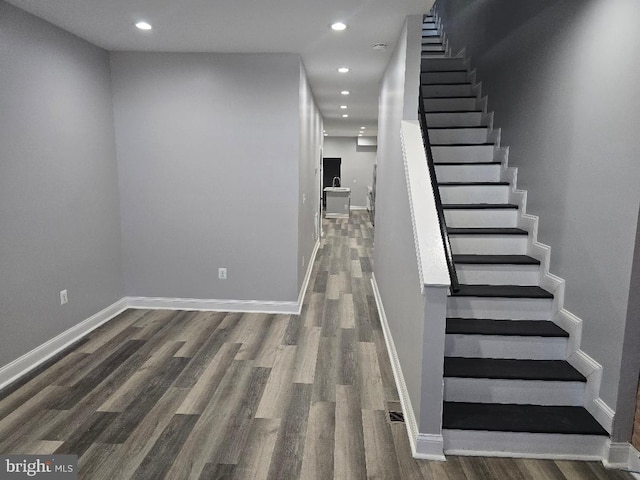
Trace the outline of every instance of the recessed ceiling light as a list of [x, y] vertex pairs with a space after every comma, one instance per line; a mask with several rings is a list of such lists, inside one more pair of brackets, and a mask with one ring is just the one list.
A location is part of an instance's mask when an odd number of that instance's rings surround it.
[[360, 129], [363, 130], [367, 128], [365, 126], [361, 126]]
[[364, 135], [361, 133], [359, 133], [358, 136], [361, 137]]
[[343, 114], [342, 116], [343, 118], [347, 118], [350, 116], [347, 114]]
[[339, 73], [347, 73], [351, 70], [347, 67], [339, 67], [338, 70]]
[[350, 93], [350, 91], [346, 90], [341, 91], [341, 94], [344, 95], [349, 95]]
[[346, 109], [349, 107], [346, 105], [340, 105], [340, 109]]
[[326, 132], [322, 135], [326, 137], [327, 136], [329, 135], [327, 134]]
[[149, 23], [144, 21], [140, 21], [135, 24], [136, 27], [141, 30], [151, 30], [152, 28], [152, 27]]
[[331, 25], [332, 30], [337, 31], [342, 31], [346, 29], [347, 27], [347, 25], [341, 22], [336, 22]]

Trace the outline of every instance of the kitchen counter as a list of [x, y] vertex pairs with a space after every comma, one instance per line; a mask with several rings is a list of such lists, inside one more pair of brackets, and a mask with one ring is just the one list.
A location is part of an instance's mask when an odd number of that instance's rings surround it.
[[325, 187], [324, 191], [326, 198], [325, 218], [348, 218], [350, 213], [350, 195], [351, 189], [346, 187]]

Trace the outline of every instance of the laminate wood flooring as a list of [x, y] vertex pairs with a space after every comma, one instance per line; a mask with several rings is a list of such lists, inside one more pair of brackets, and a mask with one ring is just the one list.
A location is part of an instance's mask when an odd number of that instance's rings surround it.
[[31, 454], [71, 453], [79, 455], [80, 478], [89, 480], [162, 479], [255, 479], [274, 480], [441, 479], [445, 480], [498, 479], [631, 479], [627, 474], [605, 470], [600, 463], [463, 457], [449, 457], [447, 462], [419, 461], [412, 459], [404, 423], [390, 422], [388, 412], [401, 410], [371, 286], [373, 230], [365, 212], [354, 212], [350, 219], [325, 220], [325, 231], [300, 316], [129, 309], [0, 393], [0, 453]]

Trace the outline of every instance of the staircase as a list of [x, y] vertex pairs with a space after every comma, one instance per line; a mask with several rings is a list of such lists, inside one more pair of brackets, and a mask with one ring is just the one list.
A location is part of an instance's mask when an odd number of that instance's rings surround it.
[[423, 24], [421, 86], [436, 174], [460, 288], [448, 298], [445, 344], [443, 426], [445, 454], [522, 456], [578, 459], [601, 458], [608, 433], [585, 408], [587, 378], [566, 361], [570, 354], [570, 334], [558, 326], [557, 315], [561, 306], [554, 290], [542, 288], [544, 256], [533, 248], [533, 240], [516, 194], [513, 175], [507, 173], [507, 150], [500, 147], [500, 131], [494, 129], [474, 73], [463, 56], [453, 57], [436, 17], [427, 16]]

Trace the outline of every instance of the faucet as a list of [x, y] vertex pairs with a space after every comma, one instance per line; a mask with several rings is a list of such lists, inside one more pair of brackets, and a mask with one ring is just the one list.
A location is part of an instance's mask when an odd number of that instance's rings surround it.
[[[332, 186], [333, 187], [340, 187], [340, 177], [336, 176], [337, 177], [333, 177]], [[336, 186], [336, 182], [337, 180], [337, 184]]]

